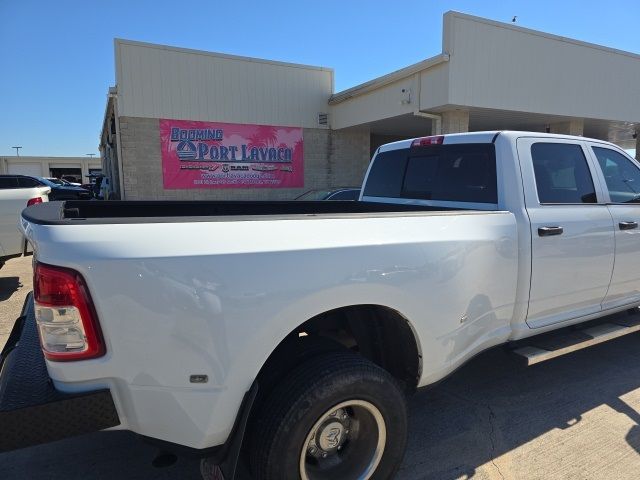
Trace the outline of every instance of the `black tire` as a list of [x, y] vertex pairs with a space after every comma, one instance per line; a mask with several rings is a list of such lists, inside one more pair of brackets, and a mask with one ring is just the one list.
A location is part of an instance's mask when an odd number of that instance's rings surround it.
[[[359, 355], [345, 350], [315, 356], [295, 368], [272, 392], [262, 405], [253, 422], [249, 446], [250, 464], [254, 479], [260, 480], [300, 480], [300, 464], [303, 447], [307, 453], [307, 437], [316, 423], [324, 414], [343, 402], [360, 401], [373, 405], [384, 420], [386, 439], [381, 459], [369, 478], [380, 480], [392, 478], [403, 459], [407, 434], [407, 417], [405, 396], [397, 382], [389, 373]], [[338, 460], [344, 462], [349, 448], [355, 451], [372, 437], [377, 439], [383, 436], [361, 434], [362, 438], [347, 439], [342, 452], [332, 452]], [[333, 473], [333, 479], [350, 480], [349, 476]]]

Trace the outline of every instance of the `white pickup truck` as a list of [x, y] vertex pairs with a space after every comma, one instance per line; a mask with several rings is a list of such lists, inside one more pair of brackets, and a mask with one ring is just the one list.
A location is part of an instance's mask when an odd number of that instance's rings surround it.
[[20, 177], [11, 175], [0, 175], [0, 268], [7, 259], [21, 255], [26, 252], [27, 246], [23, 235], [18, 228], [18, 220], [21, 212], [25, 207], [48, 201], [48, 195], [52, 188], [37, 185], [29, 179], [24, 179]]
[[223, 461], [226, 478], [233, 478], [238, 459], [248, 464], [253, 479], [383, 479], [392, 477], [402, 460], [407, 430], [405, 394], [442, 379], [480, 351], [513, 341], [515, 352], [530, 364], [640, 329], [636, 314], [571, 330], [565, 343], [554, 337], [548, 346], [540, 334], [640, 306], [640, 166], [620, 148], [605, 142], [578, 137], [519, 132], [484, 132], [419, 138], [380, 146], [368, 169], [359, 202], [52, 202], [24, 210], [22, 226], [35, 251], [34, 304], [28, 303], [5, 350], [0, 389], [0, 451], [105, 428], [128, 429], [170, 448], [185, 448], [204, 457], [204, 467]]

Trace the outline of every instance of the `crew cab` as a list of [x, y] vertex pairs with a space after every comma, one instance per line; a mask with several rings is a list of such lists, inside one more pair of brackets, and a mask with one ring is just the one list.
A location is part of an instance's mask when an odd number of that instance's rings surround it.
[[21, 255], [27, 252], [27, 244], [22, 232], [18, 228], [18, 220], [23, 209], [32, 205], [48, 201], [48, 194], [51, 189], [45, 186], [31, 186], [19, 182], [16, 176], [0, 175], [0, 266], [1, 268], [7, 259]]
[[[329, 479], [392, 478], [403, 458], [407, 429], [406, 394], [444, 378], [482, 350], [503, 344], [514, 345], [514, 353], [530, 364], [640, 329], [636, 314], [614, 321], [610, 315], [640, 306], [640, 165], [616, 145], [587, 138], [537, 133], [503, 131], [423, 137], [380, 146], [371, 161], [358, 202], [54, 202], [25, 209], [21, 225], [35, 252], [34, 301], [16, 327], [4, 359], [0, 397], [0, 431], [11, 432], [0, 444], [4, 450], [102, 428], [126, 429], [161, 443], [163, 448], [187, 448], [203, 457], [204, 473], [221, 461], [227, 478], [233, 478], [237, 461], [245, 462], [256, 479]], [[53, 384], [55, 400], [44, 404], [33, 394], [16, 410], [15, 398], [26, 398], [17, 379], [39, 375]], [[567, 346], [526, 343], [544, 333], [579, 324]], [[37, 419], [45, 418], [49, 408], [51, 421], [38, 424], [45, 434], [19, 435]], [[42, 366], [29, 372], [26, 360], [40, 347]], [[54, 420], [62, 412], [74, 419], [74, 431]]]

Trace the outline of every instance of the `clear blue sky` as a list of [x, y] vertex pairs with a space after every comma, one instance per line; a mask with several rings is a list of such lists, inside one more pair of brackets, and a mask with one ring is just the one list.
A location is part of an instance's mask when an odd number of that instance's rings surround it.
[[21, 155], [83, 156], [87, 153], [96, 153], [108, 86], [115, 84], [113, 37], [249, 56], [331, 67], [335, 69], [336, 87], [338, 91], [437, 54], [441, 47], [442, 14], [450, 9], [507, 22], [517, 14], [518, 25], [634, 52], [640, 52], [639, 0], [599, 2], [588, 0], [462, 0], [380, 1], [376, 0], [272, 1], [252, 2], [242, 1], [82, 0], [0, 0], [0, 155], [14, 155], [13, 145], [22, 145]]

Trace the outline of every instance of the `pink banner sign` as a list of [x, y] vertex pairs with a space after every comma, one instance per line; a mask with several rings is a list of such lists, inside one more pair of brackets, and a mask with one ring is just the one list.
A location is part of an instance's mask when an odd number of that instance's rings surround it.
[[292, 188], [304, 186], [303, 165], [303, 128], [161, 119], [160, 124], [161, 148], [164, 189], [219, 188]]

